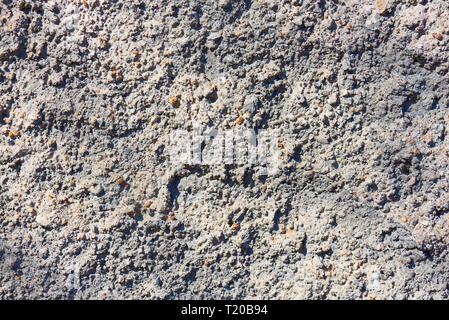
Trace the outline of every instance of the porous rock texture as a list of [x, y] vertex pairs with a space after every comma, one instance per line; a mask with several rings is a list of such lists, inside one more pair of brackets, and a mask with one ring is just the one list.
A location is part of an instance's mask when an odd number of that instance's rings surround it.
[[[0, 0], [0, 298], [5, 299], [348, 299], [448, 299], [449, 173], [449, 82], [449, 10], [447, 1], [399, 0], [219, 0], [171, 1], [35, 0]], [[279, 173], [261, 176], [251, 164], [190, 165], [169, 161], [170, 135], [175, 129], [191, 130], [195, 125], [199, 130], [249, 128], [286, 131], [279, 144], [281, 151]]]

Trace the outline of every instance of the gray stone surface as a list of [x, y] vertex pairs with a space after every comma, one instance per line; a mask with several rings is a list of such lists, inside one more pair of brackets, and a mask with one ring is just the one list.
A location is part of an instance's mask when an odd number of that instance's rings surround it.
[[[449, 82], [449, 10], [447, 1], [392, 0], [276, 1], [236, 0], [202, 1], [0, 0], [0, 299], [114, 299], [119, 298], [150, 299], [252, 299], [448, 299], [449, 171]], [[289, 133], [281, 137], [281, 164], [279, 174], [262, 176], [250, 165], [173, 165], [168, 159], [171, 132], [178, 129], [190, 130], [195, 126], [225, 130], [237, 128], [282, 129]]]

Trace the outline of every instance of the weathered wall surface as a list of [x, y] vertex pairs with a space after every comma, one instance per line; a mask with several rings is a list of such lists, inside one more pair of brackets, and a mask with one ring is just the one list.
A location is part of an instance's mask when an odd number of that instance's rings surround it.
[[[50, 0], [46, 1], [0, 0], [0, 299], [36, 298], [135, 298], [180, 299], [184, 298], [357, 299], [448, 298], [449, 139], [447, 133], [449, 122], [449, 10], [447, 1], [391, 0], [340, 1], [290, 0], [150, 1]], [[215, 130], [227, 131], [243, 128], [286, 131], [279, 141], [280, 156], [279, 173], [263, 175], [250, 163], [208, 165], [170, 162], [169, 151], [176, 142], [169, 138], [175, 130]]]

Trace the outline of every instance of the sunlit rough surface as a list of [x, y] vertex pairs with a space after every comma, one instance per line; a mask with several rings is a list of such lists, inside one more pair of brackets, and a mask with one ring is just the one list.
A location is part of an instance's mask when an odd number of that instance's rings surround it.
[[[93, 299], [133, 298], [138, 299], [345, 299], [448, 299], [449, 140], [447, 133], [449, 122], [449, 10], [447, 1], [390, 0], [340, 1], [258, 1], [244, 0], [196, 1], [0, 0], [0, 299], [32, 298]], [[194, 129], [202, 132], [214, 128], [223, 131], [240, 128], [281, 130], [279, 173], [263, 176], [252, 164], [191, 165], [170, 161], [171, 132]]]

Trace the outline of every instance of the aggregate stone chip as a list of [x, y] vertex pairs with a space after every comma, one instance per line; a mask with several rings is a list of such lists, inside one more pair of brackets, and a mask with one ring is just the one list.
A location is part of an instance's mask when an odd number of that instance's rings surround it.
[[[448, 299], [449, 181], [449, 3], [442, 0], [301, 0], [198, 0], [194, 1], [0, 0], [0, 299]], [[261, 151], [274, 152], [266, 157], [260, 156]]]

